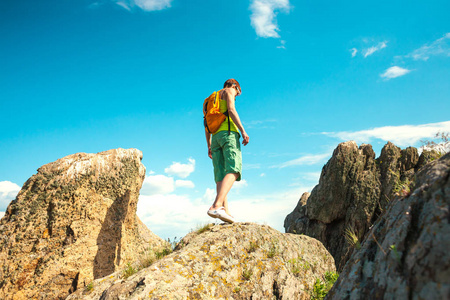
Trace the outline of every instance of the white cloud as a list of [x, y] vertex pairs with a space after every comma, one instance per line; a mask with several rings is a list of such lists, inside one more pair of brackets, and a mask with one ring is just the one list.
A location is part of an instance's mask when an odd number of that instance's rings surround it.
[[352, 48], [351, 50], [350, 48], [351, 54], [352, 55], [350, 56], [355, 57], [358, 51], [356, 48]]
[[234, 183], [232, 188], [235, 190], [241, 189], [248, 186], [248, 184], [246, 180], [245, 179], [241, 179], [243, 180], [237, 181]]
[[0, 211], [6, 210], [7, 207], [10, 202], [15, 199], [18, 193], [21, 189], [21, 187], [14, 183], [9, 181], [0, 181]]
[[173, 178], [163, 175], [152, 175], [146, 177], [144, 181], [141, 189], [140, 194], [149, 196], [152, 195], [163, 195], [171, 193], [175, 190], [175, 183]]
[[426, 61], [432, 56], [442, 55], [446, 56], [450, 56], [450, 32], [443, 35], [445, 36], [436, 40], [430, 44], [423, 45], [423, 46], [415, 50], [411, 53], [405, 57], [410, 57], [416, 60], [422, 60]]
[[189, 180], [177, 180], [175, 181], [175, 185], [178, 189], [178, 187], [185, 188], [194, 188], [195, 186], [193, 182]]
[[[386, 41], [378, 43], [376, 46], [369, 47], [371, 48], [366, 49], [363, 55], [366, 59], [366, 57], [371, 55], [377, 51], [378, 51], [382, 49], [387, 47], [387, 41]], [[356, 53], [355, 54], [356, 56]]]
[[406, 69], [396, 66], [394, 66], [389, 68], [382, 74], [380, 74], [380, 77], [384, 78], [387, 80], [405, 75], [410, 72], [412, 71], [407, 69]]
[[328, 136], [336, 137], [344, 141], [354, 140], [358, 143], [368, 143], [375, 139], [379, 139], [385, 141], [390, 141], [399, 146], [411, 146], [423, 139], [433, 138], [437, 132], [450, 132], [450, 121], [445, 121], [447, 122], [432, 123], [420, 125], [412, 125], [390, 126], [381, 127], [353, 132], [344, 131], [342, 132], [327, 132], [321, 133]]
[[149, 229], [159, 236], [165, 239], [176, 237], [181, 237], [187, 234], [190, 230], [195, 228], [198, 224], [214, 221], [207, 216], [206, 212], [211, 204], [199, 204], [192, 201], [188, 196], [182, 195], [169, 194], [165, 195], [160, 194], [148, 196], [141, 194], [137, 207], [137, 214], [142, 221], [147, 225]]
[[[199, 225], [203, 224], [216, 222], [221, 223], [220, 219], [213, 219], [207, 216], [206, 212], [214, 200], [215, 194], [215, 189], [207, 189], [201, 203], [186, 196], [170, 194], [166, 195], [154, 195], [150, 196], [140, 195], [137, 207], [137, 214], [142, 221], [156, 234], [164, 239], [176, 237], [182, 237]], [[294, 209], [302, 193], [310, 190], [314, 187], [310, 186], [308, 187], [298, 187], [289, 191], [264, 195], [263, 196], [257, 195], [250, 197], [235, 197], [230, 191], [230, 197], [228, 202], [231, 214], [235, 217], [238, 222], [253, 222], [264, 223], [284, 233], [283, 225], [285, 217]]]
[[203, 203], [207, 203], [212, 204], [214, 202], [216, 195], [216, 191], [215, 189], [207, 188], [202, 198]]
[[113, 0], [113, 2], [127, 10], [131, 11], [132, 8], [137, 7], [145, 11], [153, 11], [162, 10], [171, 7], [171, 4], [172, 0], [124, 0], [116, 1], [118, 0]]
[[278, 38], [280, 37], [278, 33], [279, 29], [276, 20], [276, 11], [282, 11], [287, 13], [290, 9], [290, 5], [289, 0], [253, 0], [250, 6], [250, 9], [252, 13], [250, 18], [252, 27], [255, 29], [257, 35], [261, 37], [268, 38]]
[[306, 155], [302, 156], [296, 159], [285, 162], [275, 166], [272, 166], [272, 168], [283, 168], [292, 166], [305, 165], [313, 165], [322, 162], [327, 158], [331, 157], [331, 153], [322, 153], [324, 154]]
[[284, 232], [284, 220], [287, 215], [293, 211], [297, 204], [299, 199], [303, 192], [309, 191], [310, 192], [314, 186], [297, 186], [296, 188], [283, 192], [275, 193], [264, 195], [256, 195], [249, 198], [241, 198], [238, 200], [230, 200], [229, 205], [230, 213], [235, 217], [237, 221], [244, 222], [250, 222], [265, 223], [281, 232]]
[[181, 178], [185, 178], [189, 176], [195, 169], [195, 160], [191, 158], [188, 159], [189, 162], [186, 164], [182, 164], [178, 162], [173, 162], [173, 164], [169, 167], [164, 170], [167, 174], [177, 176]]

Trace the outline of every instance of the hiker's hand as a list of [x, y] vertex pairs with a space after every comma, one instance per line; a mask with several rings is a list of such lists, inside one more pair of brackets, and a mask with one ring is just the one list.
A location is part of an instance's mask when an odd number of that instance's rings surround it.
[[208, 154], [209, 158], [213, 159], [212, 158], [212, 152], [210, 147], [208, 147]]
[[249, 141], [249, 137], [245, 132], [243, 133], [242, 134], [243, 139], [242, 143], [245, 147], [248, 143]]

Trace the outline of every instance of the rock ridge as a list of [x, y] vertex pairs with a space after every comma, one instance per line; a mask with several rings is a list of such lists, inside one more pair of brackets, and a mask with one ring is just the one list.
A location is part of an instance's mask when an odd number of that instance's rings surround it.
[[379, 158], [375, 160], [375, 153], [370, 144], [363, 144], [359, 146], [353, 141], [340, 143], [334, 151], [332, 156], [322, 170], [319, 182], [310, 193], [303, 194], [294, 211], [287, 216], [284, 223], [286, 232], [304, 234], [316, 238], [323, 243], [335, 259], [338, 270], [342, 270], [353, 250], [353, 246], [348, 243], [347, 239], [354, 237], [361, 240], [368, 231], [372, 225], [383, 212], [390, 201], [397, 195], [409, 193], [408, 189], [413, 185], [415, 173], [430, 161], [436, 158], [437, 153], [425, 150], [419, 157], [417, 149], [413, 147], [409, 147], [403, 150], [389, 142], [383, 147]]
[[394, 198], [386, 211], [376, 222], [365, 237], [360, 249], [354, 252], [341, 273], [339, 279], [327, 295], [326, 299], [450, 299], [450, 152], [443, 157], [428, 164], [421, 168], [417, 174], [414, 188], [410, 194]]
[[141, 162], [142, 152], [136, 149], [123, 149], [119, 148], [94, 154], [79, 153], [67, 156], [39, 168], [37, 173], [28, 179], [15, 199], [10, 203], [4, 216], [0, 221], [0, 299], [62, 299], [94, 279], [112, 273], [152, 245], [161, 245], [166, 243], [150, 231], [136, 216], [136, 207], [140, 190], [145, 176], [145, 168]]
[[251, 223], [236, 223], [224, 225], [210, 225], [200, 231], [192, 232], [182, 239], [174, 252], [124, 280], [121, 272], [117, 272], [107, 277], [95, 280], [90, 290], [79, 290], [67, 298], [68, 300], [79, 299], [141, 299], [145, 298], [158, 299], [309, 299], [312, 288], [317, 278], [321, 278], [327, 272], [335, 272], [334, 260], [322, 244], [314, 238], [298, 235], [281, 233], [268, 226]]

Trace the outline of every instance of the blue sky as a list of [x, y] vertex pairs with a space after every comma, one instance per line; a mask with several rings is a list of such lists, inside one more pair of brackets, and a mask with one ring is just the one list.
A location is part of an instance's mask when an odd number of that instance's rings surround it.
[[182, 236], [198, 225], [211, 221], [206, 214], [215, 186], [202, 126], [202, 102], [211, 92], [220, 89], [226, 79], [235, 78], [241, 83], [243, 94], [237, 99], [236, 106], [251, 140], [243, 150], [243, 180], [229, 195], [230, 211], [239, 220], [266, 223], [282, 231], [284, 218], [295, 206], [301, 194], [317, 184], [320, 171], [339, 142], [349, 140], [372, 144], [377, 154], [388, 140], [402, 147], [420, 145], [420, 140], [430, 138], [438, 131], [450, 132], [450, 25], [448, 1], [379, 1], [372, 3], [357, 1], [291, 1], [287, 0], [215, 1], [142, 0], [104, 1], [76, 0], [44, 1], [1, 1], [0, 6], [0, 216], [26, 180], [42, 165], [77, 152], [94, 153], [115, 148], [137, 148], [143, 151], [147, 175], [138, 206], [138, 214], [151, 230], [164, 238]]

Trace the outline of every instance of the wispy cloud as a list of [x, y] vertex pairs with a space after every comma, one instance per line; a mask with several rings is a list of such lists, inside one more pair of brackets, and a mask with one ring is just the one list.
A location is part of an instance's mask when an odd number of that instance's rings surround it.
[[282, 49], [286, 49], [285, 45], [286, 43], [286, 41], [284, 40], [279, 41], [282, 43], [278, 46], [277, 47], [277, 48]]
[[278, 38], [280, 37], [278, 33], [279, 29], [276, 20], [277, 11], [288, 13], [290, 9], [290, 5], [289, 0], [253, 0], [250, 6], [250, 9], [252, 13], [250, 17], [252, 27], [255, 29], [256, 33], [259, 37], [270, 38]]
[[98, 2], [94, 2], [88, 5], [88, 8], [91, 9], [95, 9], [101, 7], [103, 4], [104, 3], [100, 2], [96, 1]]
[[243, 165], [243, 168], [244, 170], [259, 169], [261, 168], [261, 164], [257, 163], [258, 164], [253, 164], [247, 163]]
[[278, 121], [275, 119], [266, 119], [264, 120], [255, 120], [247, 122], [243, 122], [247, 129], [248, 128], [261, 129], [274, 128], [276, 128], [272, 125]]
[[165, 9], [171, 7], [171, 4], [172, 0], [112, 0], [113, 2], [127, 10], [131, 11], [134, 7], [137, 7], [145, 11], [156, 11]]
[[389, 68], [383, 73], [379, 76], [387, 80], [398, 77], [408, 74], [412, 70], [405, 69], [397, 66], [394, 66]]
[[350, 48], [351, 54], [352, 55], [350, 56], [355, 57], [358, 51], [356, 48], [352, 48], [351, 50]]
[[432, 56], [436, 56], [441, 55], [446, 56], [450, 56], [450, 32], [443, 35], [444, 36], [434, 41], [430, 44], [426, 44], [410, 53], [405, 57], [412, 58], [415, 60], [421, 60], [426, 61]]
[[295, 159], [276, 165], [272, 166], [272, 168], [282, 168], [294, 166], [305, 165], [312, 165], [320, 163], [331, 156], [331, 153], [325, 153], [321, 154], [305, 155]]
[[[364, 58], [365, 58], [382, 49], [387, 47], [387, 41], [384, 41], [379, 43], [375, 46], [373, 46], [364, 50], [364, 55], [363, 53]], [[355, 54], [356, 56], [356, 53]]]
[[348, 131], [336, 132], [323, 132], [322, 134], [332, 137], [338, 138], [344, 141], [354, 140], [358, 143], [369, 143], [375, 139], [379, 139], [385, 141], [390, 141], [399, 146], [409, 146], [414, 145], [423, 139], [433, 138], [437, 132], [450, 132], [450, 121], [433, 123], [418, 125], [385, 126], [371, 129], [352, 132]]
[[120, 6], [125, 9], [129, 11], [131, 11], [131, 7], [133, 7], [125, 2], [121, 1], [116, 1], [115, 3], [119, 6]]
[[166, 174], [177, 176], [181, 178], [185, 178], [189, 176], [195, 169], [195, 160], [191, 158], [189, 158], [187, 164], [182, 164], [178, 162], [173, 162], [172, 165], [164, 170]]
[[0, 211], [5, 211], [9, 203], [16, 198], [17, 195], [21, 188], [21, 187], [14, 183], [9, 181], [0, 181]]

